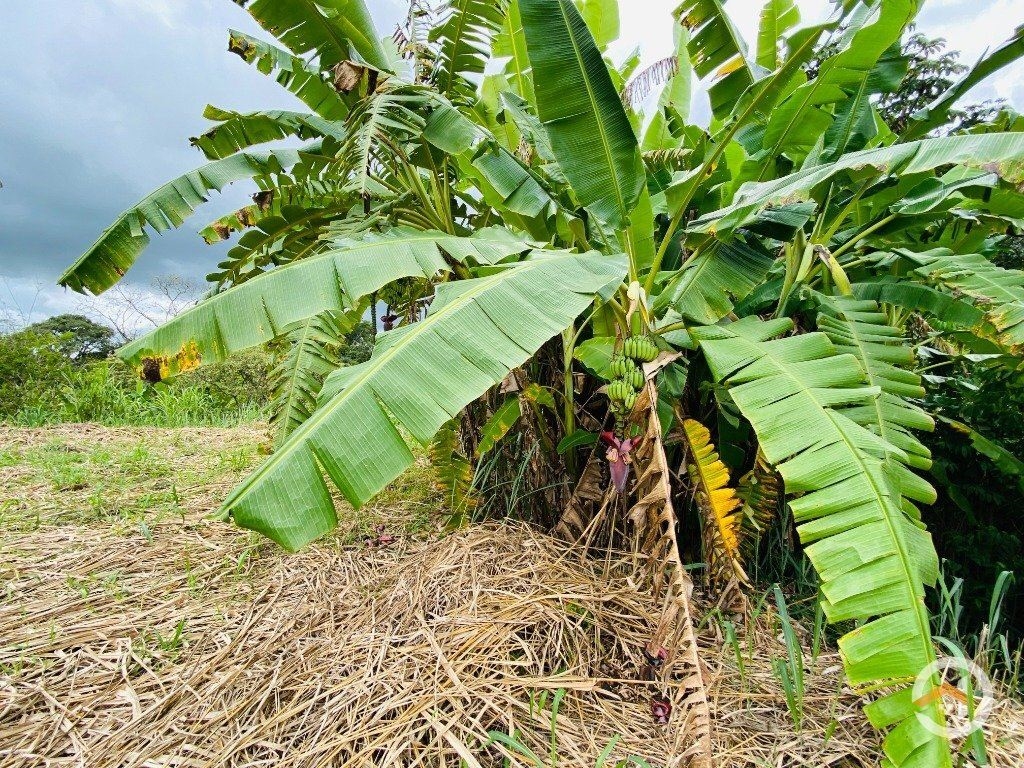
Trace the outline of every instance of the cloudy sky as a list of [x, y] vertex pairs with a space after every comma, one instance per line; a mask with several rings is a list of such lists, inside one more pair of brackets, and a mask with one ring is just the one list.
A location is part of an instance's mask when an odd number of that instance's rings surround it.
[[[288, 93], [226, 51], [227, 29], [260, 32], [245, 12], [229, 0], [35, 0], [29, 3], [0, 1], [0, 29], [4, 29], [4, 77], [0, 79], [0, 182], [0, 306], [37, 318], [83, 308], [82, 297], [53, 286], [57, 277], [122, 210], [165, 181], [203, 163], [201, 156], [187, 141], [205, 128], [201, 114], [206, 103], [233, 109], [294, 108], [297, 104]], [[970, 63], [1024, 21], [1024, 4], [1018, 0], [928, 0], [918, 25], [925, 34], [945, 37]], [[157, 275], [176, 274], [201, 281], [222, 252], [203, 244], [195, 233], [208, 221], [243, 204], [248, 190], [241, 186], [215, 198], [179, 231], [157, 238], [127, 278], [142, 287]], [[649, 62], [671, 51], [671, 26], [663, 21], [679, 0], [624, 0], [621, 39], [612, 54], [621, 59], [638, 44]], [[975, 93], [977, 98], [1003, 96], [1024, 110], [1024, 65], [1002, 71]], [[404, 12], [401, 0], [367, 0], [381, 35], [388, 34]], [[762, 0], [728, 0], [727, 7], [750, 40]], [[822, 19], [829, 9], [826, 0], [798, 0], [807, 21]]]

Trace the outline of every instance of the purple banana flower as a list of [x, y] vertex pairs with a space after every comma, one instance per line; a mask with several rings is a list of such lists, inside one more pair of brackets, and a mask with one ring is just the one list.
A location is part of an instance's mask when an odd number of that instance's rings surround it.
[[672, 705], [666, 698], [660, 697], [654, 697], [651, 702], [651, 709], [653, 718], [656, 724], [665, 724], [669, 722], [672, 710]]
[[619, 493], [624, 492], [627, 484], [631, 459], [630, 452], [633, 446], [633, 442], [630, 438], [619, 439], [611, 432], [601, 432], [601, 438], [608, 446], [606, 457], [609, 463], [610, 472], [613, 484]]

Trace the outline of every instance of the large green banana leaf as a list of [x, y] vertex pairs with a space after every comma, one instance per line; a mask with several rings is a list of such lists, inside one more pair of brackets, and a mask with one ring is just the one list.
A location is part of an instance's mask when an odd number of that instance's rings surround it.
[[780, 65], [779, 48], [783, 35], [800, 22], [800, 12], [793, 0], [767, 0], [761, 12], [757, 41], [756, 63], [768, 71], [773, 71]]
[[571, 0], [518, 0], [533, 77], [538, 115], [548, 133], [552, 149], [561, 169], [581, 204], [615, 230], [625, 228], [645, 183], [645, 171], [634, 132], [601, 54], [585, 22]]
[[350, 503], [357, 507], [372, 497], [414, 461], [401, 429], [425, 445], [442, 426], [565, 327], [593, 301], [595, 294], [611, 292], [620, 284], [626, 270], [624, 257], [537, 251], [532, 258], [480, 278], [441, 284], [426, 319], [379, 336], [372, 358], [361, 365], [340, 369], [325, 382], [321, 405], [262, 466], [232, 492], [223, 505], [240, 525], [260, 532], [293, 550], [336, 527], [335, 503], [322, 474], [326, 472]]
[[955, 254], [950, 249], [940, 248], [921, 253], [902, 250], [898, 251], [919, 266], [915, 271], [931, 282], [955, 291], [961, 296], [968, 296], [981, 306], [987, 323], [993, 327], [995, 341], [1017, 355], [1024, 350], [1024, 272], [1013, 269], [1003, 269], [993, 264], [981, 254]]
[[307, 65], [305, 61], [274, 45], [232, 29], [229, 34], [229, 50], [257, 68], [262, 74], [274, 76], [276, 82], [298, 98], [318, 115], [327, 120], [343, 120], [350, 109], [341, 94], [323, 79], [318, 71]]
[[504, 71], [509, 81], [519, 96], [531, 104], [535, 104], [531, 67], [528, 56], [519, 5], [519, 0], [510, 0], [506, 17], [501, 30], [492, 42], [492, 52], [495, 57], [509, 58]]
[[392, 72], [393, 62], [377, 33], [363, 0], [242, 0], [234, 0], [247, 9], [260, 25], [282, 42], [298, 56], [316, 55], [321, 70], [326, 70], [346, 60], [360, 61], [379, 71]]
[[671, 307], [685, 318], [701, 324], [714, 324], [734, 309], [734, 302], [746, 297], [766, 276], [775, 258], [762, 248], [738, 239], [728, 243], [714, 242], [670, 279], [655, 301], [655, 310]]
[[963, 135], [929, 139], [851, 153], [830, 164], [808, 168], [772, 181], [746, 184], [740, 187], [731, 205], [700, 217], [689, 227], [690, 231], [726, 233], [753, 220], [758, 212], [769, 206], [809, 199], [815, 187], [842, 172], [847, 172], [859, 179], [869, 179], [882, 174], [912, 174], [926, 172], [945, 165], [961, 165], [993, 172], [1005, 181], [1016, 184], [1024, 181], [1024, 133], [993, 133], [980, 135]]
[[499, 143], [491, 134], [446, 102], [435, 104], [422, 134], [429, 143], [454, 156], [463, 172], [477, 182], [486, 202], [499, 210], [531, 218], [545, 214], [554, 204], [552, 198], [528, 167]]
[[295, 323], [328, 310], [345, 310], [354, 307], [361, 298], [404, 276], [431, 277], [450, 268], [445, 255], [460, 262], [470, 259], [478, 264], [492, 264], [531, 247], [498, 227], [479, 231], [470, 237], [458, 237], [437, 232], [397, 228], [383, 235], [369, 235], [361, 240], [335, 242], [330, 250], [270, 271], [213, 296], [182, 313], [164, 325], [121, 349], [118, 356], [135, 365], [145, 357], [171, 358], [183, 350], [189, 350], [189, 364], [217, 362], [234, 353], [275, 339]]
[[620, 12], [618, 0], [574, 0], [575, 4], [593, 36], [595, 43], [602, 52], [606, 51], [608, 45], [618, 40], [620, 32]]
[[339, 141], [346, 137], [342, 121], [327, 120], [315, 114], [281, 110], [246, 113], [220, 109], [209, 104], [204, 110], [203, 118], [219, 123], [197, 137], [190, 139], [190, 143], [200, 149], [209, 160], [224, 159], [237, 152], [259, 144], [280, 140], [292, 136], [305, 140], [329, 136]]
[[[889, 47], [898, 42], [907, 23], [916, 13], [917, 0], [886, 0], [871, 6], [860, 6], [851, 16], [843, 33], [840, 52], [822, 59], [817, 76], [798, 88], [773, 110], [765, 128], [763, 143], [771, 158], [784, 152], [801, 157], [806, 155], [831, 125], [834, 117], [822, 107], [847, 100], [850, 93], [855, 94], [867, 83], [881, 56]], [[759, 181], [774, 169], [774, 163], [758, 161], [756, 165], [760, 170]]]
[[862, 299], [871, 299], [880, 303], [893, 305], [933, 317], [941, 317], [947, 322], [965, 329], [973, 329], [984, 321], [984, 313], [972, 304], [930, 286], [918, 284], [887, 275], [878, 279], [852, 284], [853, 295]]
[[[839, 354], [851, 354], [859, 361], [867, 376], [868, 383], [879, 388], [881, 394], [866, 404], [845, 409], [843, 414], [905, 452], [907, 465], [927, 471], [931, 465], [930, 452], [909, 430], [931, 431], [935, 426], [932, 418], [907, 398], [922, 398], [926, 395], [920, 377], [910, 369], [915, 365], [915, 357], [900, 330], [889, 325], [886, 316], [874, 301], [842, 296], [819, 296], [822, 311], [817, 317], [817, 326], [834, 344]], [[934, 491], [914, 474], [908, 472], [900, 475], [902, 494], [930, 504], [935, 500]]]
[[[272, 213], [258, 217], [245, 228], [241, 221], [231, 221], [231, 225], [247, 229], [218, 265], [218, 271], [207, 274], [207, 280], [218, 285], [219, 291], [229, 284], [238, 284], [262, 274], [269, 268], [280, 266], [325, 250], [328, 245], [322, 238], [330, 224], [347, 213], [354, 204], [350, 197], [342, 197], [334, 200], [325, 196], [323, 205], [318, 202], [282, 206]], [[204, 236], [216, 238], [219, 232], [209, 229], [203, 230]]]
[[505, 20], [506, 0], [452, 0], [446, 10], [447, 16], [441, 24], [431, 29], [430, 40], [438, 43], [440, 48], [434, 71], [434, 82], [439, 92], [450, 97], [457, 95], [472, 96], [476, 89], [474, 79], [483, 74], [490, 53], [492, 36], [502, 27]]
[[178, 227], [202, 204], [207, 201], [206, 194], [212, 190], [219, 191], [232, 182], [257, 176], [279, 173], [317, 151], [316, 145], [301, 150], [285, 149], [240, 153], [208, 164], [161, 186], [119, 217], [81, 257], [59, 277], [58, 283], [81, 292], [88, 290], [97, 294], [116, 284], [133, 264], [149, 243], [149, 237], [144, 228], [148, 226], [159, 232]]
[[747, 46], [740, 33], [725, 10], [723, 0], [686, 0], [674, 11], [680, 18], [680, 23], [693, 32], [689, 42], [690, 57], [697, 77], [702, 79], [716, 70], [716, 81], [709, 89], [712, 112], [716, 118], [723, 119], [732, 111], [739, 97], [756, 79], [747, 60]]
[[813, 333], [771, 340], [793, 326], [789, 319], [767, 322], [751, 317], [728, 325], [694, 329], [715, 379], [728, 385], [730, 395], [756, 433], [765, 456], [781, 472], [801, 539], [821, 581], [824, 609], [830, 621], [856, 620], [864, 622], [839, 640], [848, 679], [852, 685], [886, 684], [899, 689], [868, 709], [876, 723], [895, 726], [886, 737], [883, 749], [893, 765], [905, 768], [946, 768], [951, 765], [948, 742], [930, 731], [917, 716], [938, 725], [945, 723], [940, 700], [914, 706], [907, 685], [935, 660], [923, 587], [936, 581], [939, 563], [930, 536], [904, 512], [892, 457], [906, 460], [904, 453], [844, 414], [844, 407], [863, 405], [879, 395], [879, 387], [866, 386], [864, 372], [854, 355], [840, 354], [824, 333]]

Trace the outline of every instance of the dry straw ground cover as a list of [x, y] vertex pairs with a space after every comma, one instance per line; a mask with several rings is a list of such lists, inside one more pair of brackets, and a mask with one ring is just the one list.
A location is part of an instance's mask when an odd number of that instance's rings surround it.
[[[427, 470], [420, 466], [377, 507], [347, 518], [339, 536], [296, 555], [283, 555], [272, 545], [205, 517], [227, 487], [258, 455], [264, 437], [260, 429], [166, 431], [69, 427], [0, 431], [0, 485], [5, 519], [0, 541], [0, 766], [34, 766], [485, 766], [533, 764], [488, 739], [488, 730], [516, 734], [549, 765], [593, 767], [602, 748], [615, 739], [614, 758], [641, 757], [654, 766], [670, 766], [686, 735], [686, 721], [678, 707], [667, 725], [655, 725], [650, 705], [658, 686], [644, 681], [642, 648], [651, 631], [649, 598], [633, 587], [639, 564], [624, 554], [606, 562], [582, 561], [559, 542], [521, 525], [486, 525], [443, 537], [428, 513]], [[842, 687], [835, 655], [810, 660], [804, 731], [795, 731], [770, 662], [786, 652], [763, 622], [740, 641], [745, 659], [743, 674], [710, 620], [702, 637], [707, 682], [715, 711], [715, 744], [720, 766], [871, 766], [877, 763], [877, 738], [860, 713], [858, 698]], [[1024, 721], [1019, 708], [1002, 701], [990, 723], [990, 754], [996, 767], [1024, 765]], [[552, 703], [558, 690], [567, 691], [552, 725]], [[142, 451], [151, 462], [118, 463]]]

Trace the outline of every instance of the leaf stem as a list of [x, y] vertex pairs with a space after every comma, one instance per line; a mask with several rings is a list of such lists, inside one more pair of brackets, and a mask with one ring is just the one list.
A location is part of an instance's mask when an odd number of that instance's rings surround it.
[[833, 258], [837, 258], [854, 247], [857, 243], [885, 226], [896, 218], [898, 214], [890, 214], [864, 229], [856, 235], [848, 240], [836, 250], [832, 252]]

